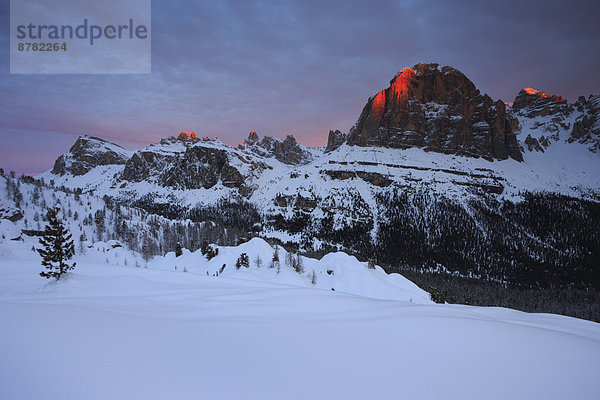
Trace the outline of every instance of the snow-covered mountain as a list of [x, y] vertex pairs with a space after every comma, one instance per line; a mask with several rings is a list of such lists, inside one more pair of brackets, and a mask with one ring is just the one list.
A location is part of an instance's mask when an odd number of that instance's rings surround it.
[[[400, 71], [387, 88], [369, 99], [355, 126], [347, 133], [330, 131], [327, 147], [311, 148], [300, 145], [291, 135], [284, 140], [259, 136], [253, 131], [238, 147], [230, 147], [217, 140], [185, 132], [131, 153], [97, 138], [84, 136], [40, 178], [61, 188], [80, 189], [172, 218], [190, 218], [199, 222], [205, 208], [236, 204], [246, 210], [248, 232], [295, 243], [305, 250], [344, 249], [379, 262], [392, 269], [399, 264], [422, 268], [442, 268], [462, 274], [502, 280], [521, 279], [524, 269], [528, 284], [546, 284], [546, 278], [532, 277], [550, 269], [564, 281], [576, 264], [595, 270], [596, 245], [599, 239], [594, 226], [600, 193], [600, 95], [569, 104], [562, 98], [529, 88], [521, 90], [511, 107], [482, 94], [461, 71], [435, 64], [420, 64]], [[590, 242], [582, 243], [576, 230], [591, 236]], [[549, 233], [548, 224], [558, 225], [558, 229]], [[238, 226], [230, 217], [227, 226]]]
[[309, 148], [301, 145], [290, 135], [284, 140], [268, 137], [260, 139], [254, 131], [235, 149], [215, 139], [197, 137], [195, 133], [186, 132], [132, 152], [98, 138], [85, 136], [79, 138], [69, 152], [58, 159], [53, 169], [42, 176], [46, 181], [53, 180], [56, 185], [97, 191], [115, 198], [133, 193], [141, 196], [149, 192], [156, 193], [159, 198], [172, 195], [186, 205], [211, 202], [220, 197], [238, 195], [261, 207], [276, 203], [274, 193], [299, 195], [304, 190], [322, 199], [336, 188], [335, 180], [349, 180], [357, 189], [364, 184], [371, 192], [383, 187], [414, 188], [427, 187], [441, 193], [456, 192], [462, 195], [472, 193], [474, 188], [510, 197], [521, 191], [547, 191], [586, 198], [597, 198], [600, 192], [600, 163], [597, 151], [600, 140], [600, 96], [581, 98], [574, 104], [569, 104], [562, 98], [529, 88], [521, 90], [508, 112], [504, 103], [480, 94], [471, 81], [455, 69], [434, 64], [419, 64], [412, 68], [405, 68], [394, 77], [389, 88], [370, 98], [357, 123], [347, 135], [331, 131], [327, 148]]

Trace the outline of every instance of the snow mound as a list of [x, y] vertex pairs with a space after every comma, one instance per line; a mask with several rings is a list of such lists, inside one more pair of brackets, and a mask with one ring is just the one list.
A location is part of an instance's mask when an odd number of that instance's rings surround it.
[[17, 238], [21, 235], [21, 231], [16, 224], [11, 221], [4, 219], [0, 219], [0, 237], [4, 239], [12, 239]]
[[10, 249], [5, 246], [0, 244], [0, 258], [5, 260], [8, 259], [13, 259], [17, 258], [15, 256]]
[[[254, 238], [247, 242], [235, 247], [218, 247], [219, 251], [218, 255], [209, 260], [198, 251], [191, 253], [186, 251], [178, 258], [172, 252], [163, 257], [156, 257], [148, 264], [151, 269], [185, 270], [192, 273], [262, 282], [274, 282], [292, 286], [311, 287], [378, 299], [403, 301], [419, 304], [432, 304], [429, 294], [407, 279], [398, 274], [388, 274], [381, 268], [369, 269], [366, 262], [361, 262], [354, 257], [342, 252], [331, 253], [326, 255], [319, 260], [301, 256], [301, 273], [297, 271], [289, 265], [288, 259], [298, 257], [279, 247], [280, 269], [271, 263], [276, 250], [262, 238]], [[236, 269], [235, 264], [242, 253], [248, 254], [250, 266]]]

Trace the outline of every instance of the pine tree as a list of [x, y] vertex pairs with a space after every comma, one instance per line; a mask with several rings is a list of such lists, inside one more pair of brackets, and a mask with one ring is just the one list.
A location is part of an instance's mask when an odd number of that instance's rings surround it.
[[141, 252], [143, 257], [146, 262], [150, 260], [152, 257], [156, 255], [158, 251], [158, 247], [154, 240], [145, 232], [144, 234], [143, 243], [141, 248]]
[[94, 221], [96, 225], [96, 229], [98, 237], [98, 241], [103, 241], [103, 234], [106, 230], [105, 221], [106, 210], [104, 209], [100, 209], [95, 212]]
[[304, 273], [304, 269], [303, 262], [299, 253], [297, 253], [294, 262], [294, 268], [296, 271], [297, 272], [301, 274]]
[[76, 262], [69, 266], [68, 260], [70, 260], [75, 252], [72, 236], [58, 219], [57, 214], [59, 210], [57, 207], [48, 211], [47, 216], [48, 225], [45, 228], [44, 234], [39, 241], [43, 248], [36, 250], [42, 258], [42, 266], [46, 267], [47, 271], [42, 271], [39, 275], [48, 279], [53, 278], [59, 280], [61, 276], [76, 266]]
[[209, 251], [209, 243], [206, 239], [202, 241], [200, 249], [202, 255], [206, 255]]
[[291, 268], [295, 268], [295, 260], [291, 251], [286, 253], [285, 262], [287, 266]]
[[275, 249], [270, 266], [270, 268], [276, 268], [279, 270], [280, 265], [279, 250], [277, 245], [275, 245]]

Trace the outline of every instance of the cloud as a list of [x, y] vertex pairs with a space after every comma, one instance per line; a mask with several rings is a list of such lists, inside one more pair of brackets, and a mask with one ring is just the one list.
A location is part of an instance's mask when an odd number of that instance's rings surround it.
[[[131, 148], [186, 130], [194, 130], [202, 135], [215, 136], [232, 145], [240, 143], [251, 129], [260, 134], [282, 137], [292, 132], [302, 144], [319, 145], [325, 143], [328, 129], [348, 130], [357, 119], [368, 97], [385, 87], [398, 70], [421, 61], [448, 64], [460, 69], [484, 92], [507, 101], [512, 100], [521, 87], [531, 86], [575, 100], [579, 94], [600, 93], [600, 53], [595, 51], [600, 33], [594, 18], [600, 14], [600, 5], [595, 2], [544, 2], [390, 1], [377, 2], [351, 1], [284, 1], [280, 2], [240, 1], [198, 2], [171, 1], [152, 3], [152, 75], [25, 76], [9, 75], [6, 66], [1, 67], [0, 92], [7, 94], [0, 98], [0, 129], [4, 132], [67, 132], [72, 136], [79, 132], [103, 136]], [[0, 29], [1, 56], [8, 61], [6, 22]], [[0, 6], [3, 21], [7, 22], [7, 8]]]

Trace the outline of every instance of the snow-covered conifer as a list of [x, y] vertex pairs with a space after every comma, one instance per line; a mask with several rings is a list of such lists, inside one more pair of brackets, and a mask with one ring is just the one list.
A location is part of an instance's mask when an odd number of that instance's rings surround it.
[[46, 267], [47, 271], [41, 271], [40, 276], [50, 279], [51, 278], [59, 280], [61, 276], [76, 266], [76, 262], [71, 264], [68, 262], [74, 254], [74, 246], [71, 234], [67, 231], [62, 222], [57, 219], [58, 207], [48, 211], [47, 217], [48, 223], [45, 229], [44, 234], [38, 242], [44, 247], [36, 250], [42, 258], [42, 266]]

